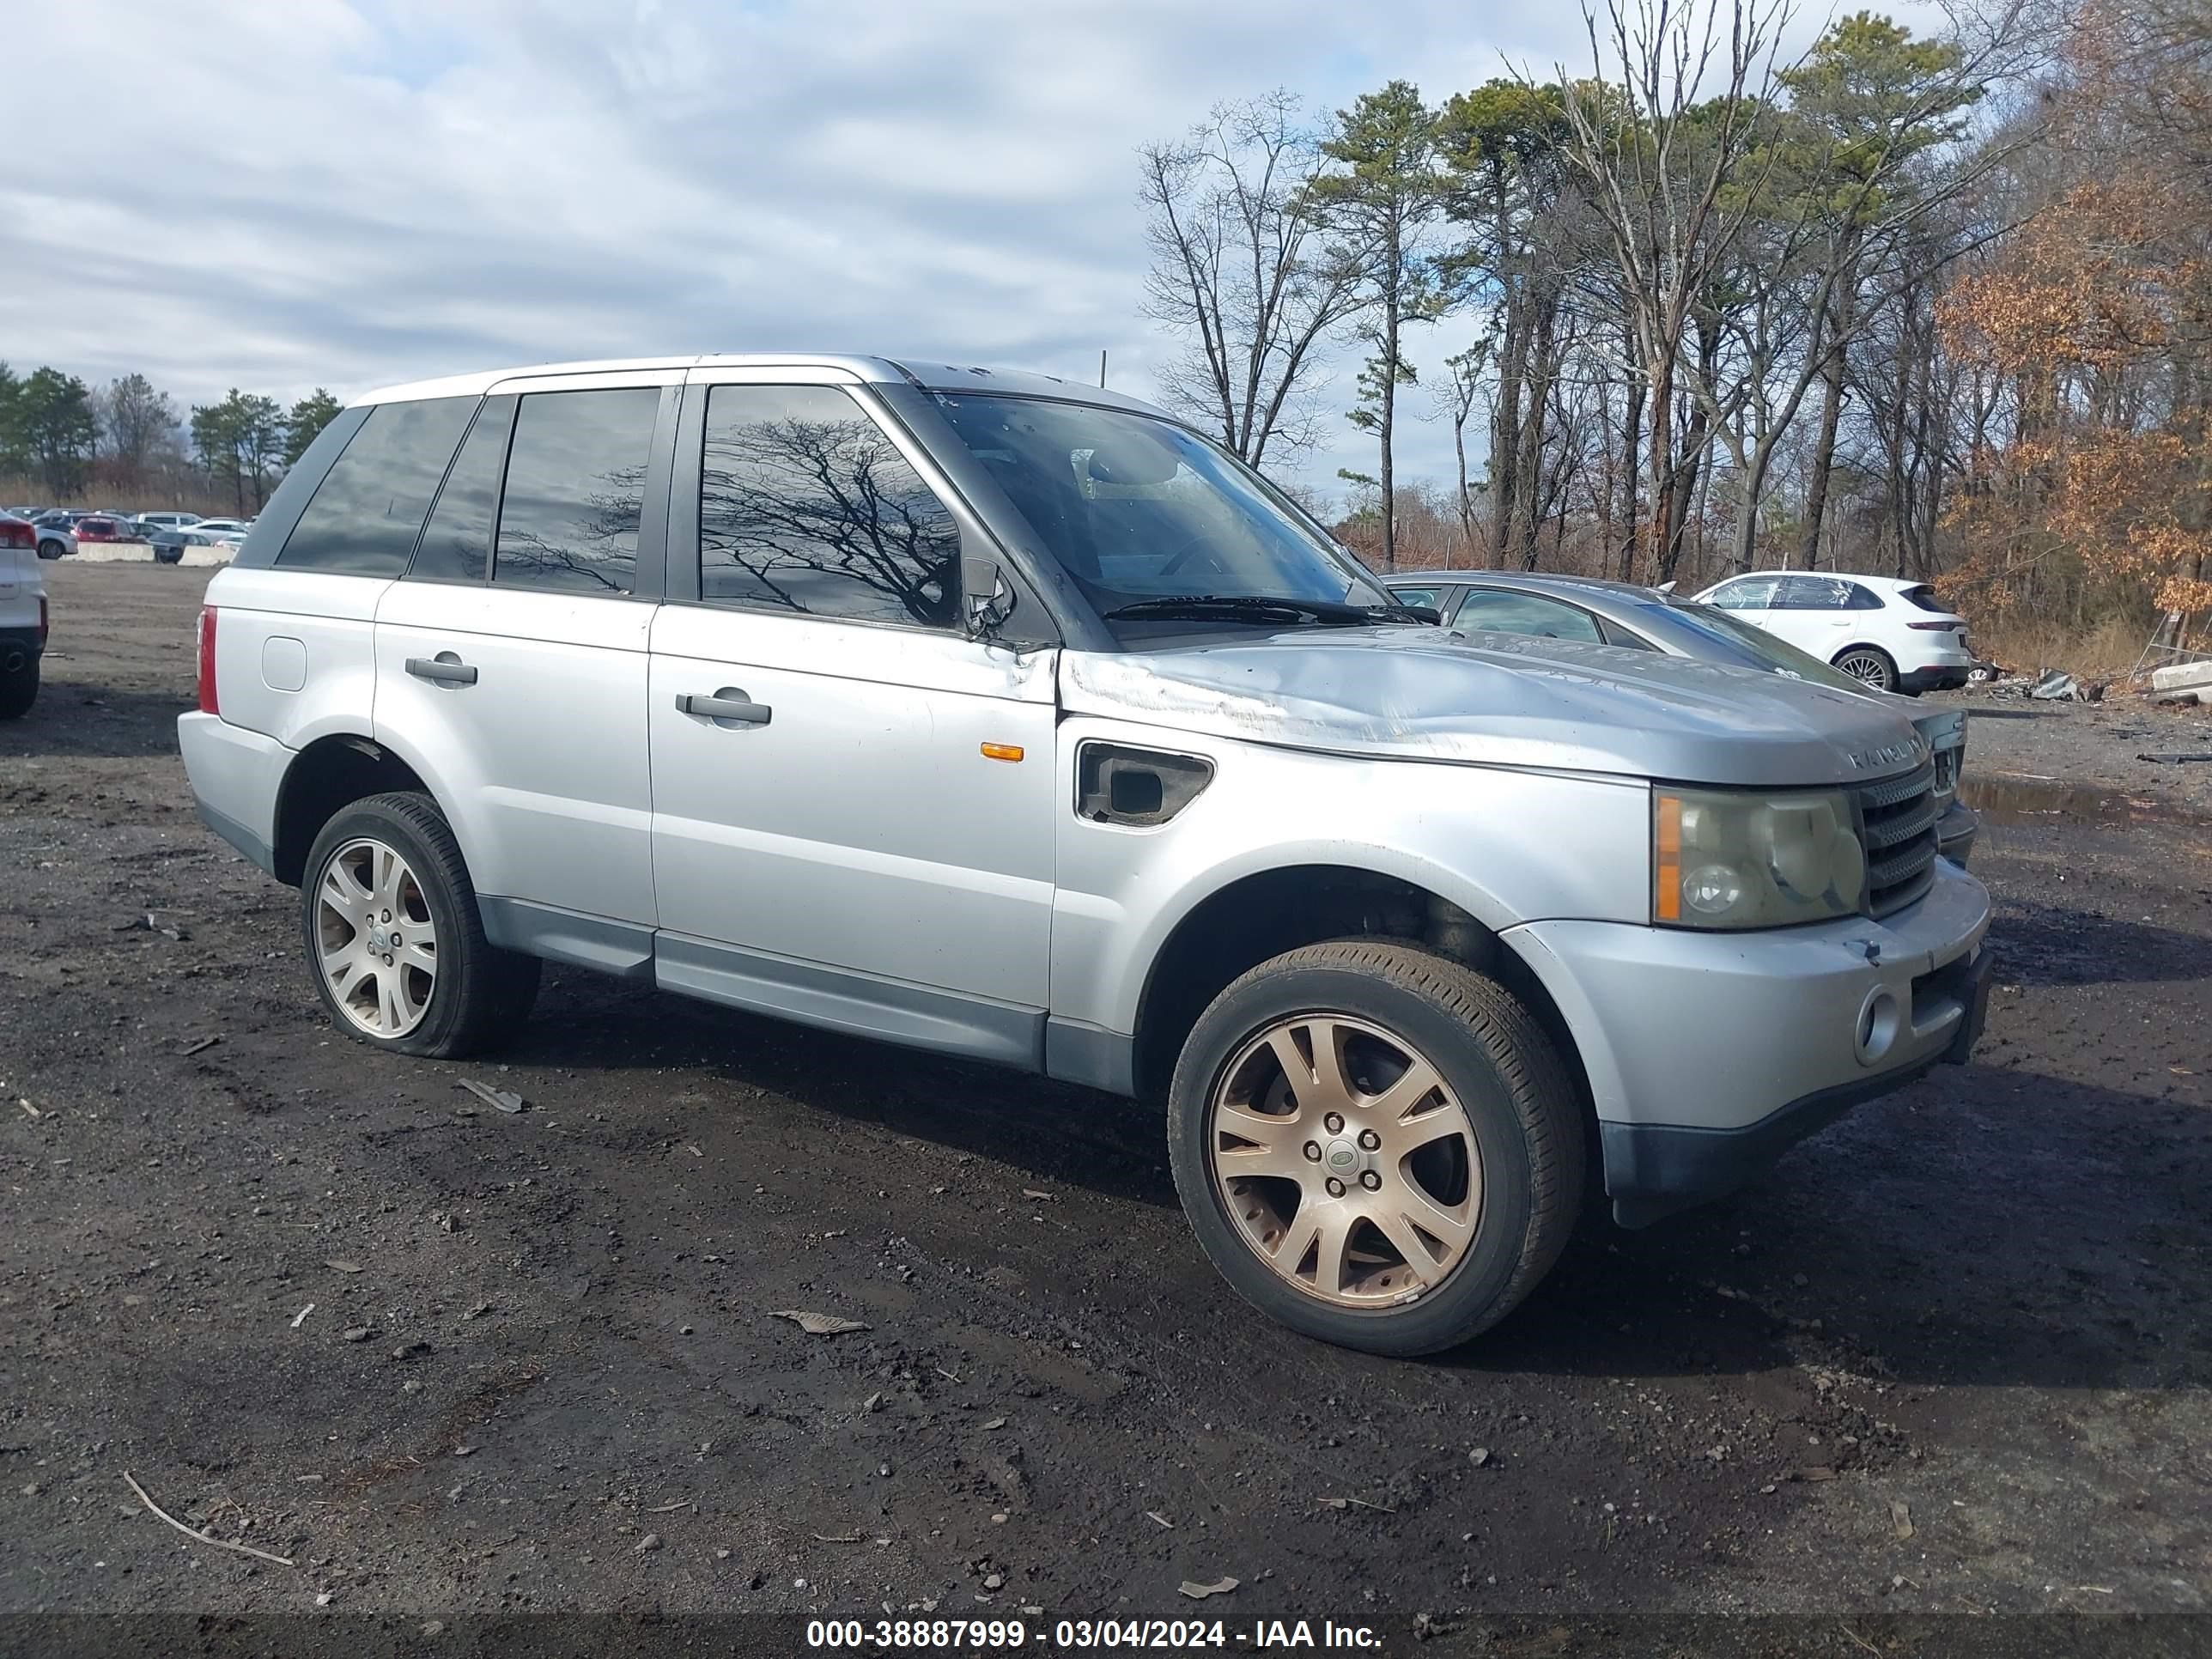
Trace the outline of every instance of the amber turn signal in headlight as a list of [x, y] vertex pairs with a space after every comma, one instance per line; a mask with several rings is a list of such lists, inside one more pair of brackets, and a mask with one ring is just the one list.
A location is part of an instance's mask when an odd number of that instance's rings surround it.
[[1848, 796], [1839, 791], [1772, 792], [1704, 790], [1655, 786], [1652, 795], [1653, 922], [1692, 928], [1734, 929], [1778, 927], [1856, 914], [1861, 910], [1865, 879], [1864, 858]]

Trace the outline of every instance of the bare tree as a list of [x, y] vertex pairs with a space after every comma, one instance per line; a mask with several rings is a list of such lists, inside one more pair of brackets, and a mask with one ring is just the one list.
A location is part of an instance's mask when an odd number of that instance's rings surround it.
[[143, 374], [135, 373], [115, 379], [94, 396], [101, 451], [114, 464], [118, 483], [133, 489], [142, 484], [150, 459], [173, 445], [179, 422], [176, 410], [167, 392], [158, 392]]
[[[1685, 465], [1674, 439], [1678, 380], [1695, 309], [1710, 291], [1758, 197], [1766, 163], [1754, 155], [1774, 88], [1776, 40], [1789, 15], [1785, 0], [1608, 0], [1603, 39], [1597, 13], [1584, 8], [1592, 78], [1577, 81], [1558, 70], [1567, 128], [1562, 152], [1583, 180], [1617, 270], [1632, 363], [1648, 387], [1650, 505], [1661, 581], [1672, 580], [1681, 552], [1677, 494], [1685, 487]], [[1707, 92], [1717, 72], [1721, 90]]]
[[1273, 444], [1279, 453], [1307, 447], [1316, 435], [1316, 416], [1311, 404], [1320, 344], [1357, 305], [1353, 269], [1323, 257], [1307, 192], [1320, 162], [1319, 139], [1294, 95], [1280, 90], [1258, 99], [1218, 105], [1182, 141], [1142, 149], [1139, 200], [1146, 207], [1152, 263], [1146, 283], [1146, 313], [1183, 340], [1183, 351], [1160, 377], [1162, 400], [1217, 433], [1226, 446], [1256, 467]]
[[1487, 336], [1445, 361], [1449, 380], [1437, 391], [1437, 403], [1452, 423], [1456, 468], [1456, 506], [1470, 562], [1475, 558], [1479, 541], [1466, 447], [1466, 428], [1482, 390], [1492, 341]]
[[[1966, 125], [1960, 117], [2012, 58], [2016, 8], [1978, 22], [1975, 39], [1920, 42], [1888, 21], [1860, 15], [1839, 22], [1795, 66], [1776, 69], [1776, 40], [1789, 15], [1784, 0], [1609, 0], [1610, 35], [1602, 49], [1595, 15], [1586, 13], [1594, 62], [1601, 77], [1609, 50], [1621, 81], [1568, 88], [1569, 156], [1587, 179], [1620, 270], [1635, 356], [1650, 391], [1652, 504], [1662, 580], [1674, 576], [1698, 468], [1714, 436], [1730, 446], [1739, 498], [1731, 562], [1748, 567], [1772, 463], [1812, 386], [1824, 386], [1823, 419], [1812, 458], [1804, 547], [1815, 547], [1845, 387], [1845, 353], [1881, 300], [1912, 227], [1986, 175], [2004, 153], [1996, 144], [1952, 152]], [[1737, 344], [1736, 373], [1725, 388], [1717, 371], [1716, 320]], [[1673, 443], [1678, 389], [1689, 394], [1687, 441]], [[1693, 342], [1698, 373], [1680, 372]], [[1700, 95], [1716, 72], [1722, 90]]]

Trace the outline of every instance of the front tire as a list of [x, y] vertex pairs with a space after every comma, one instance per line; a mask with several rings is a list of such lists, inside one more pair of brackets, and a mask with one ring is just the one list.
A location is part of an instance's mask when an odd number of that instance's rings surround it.
[[1835, 659], [1833, 665], [1872, 690], [1894, 693], [1898, 688], [1899, 677], [1895, 664], [1886, 653], [1871, 647], [1856, 647], [1846, 650]]
[[538, 986], [539, 961], [491, 945], [484, 934], [472, 884], [452, 830], [428, 795], [408, 791], [369, 797], [343, 808], [325, 824], [307, 855], [301, 887], [304, 940], [308, 967], [326, 1008], [341, 1030], [372, 1046], [414, 1055], [455, 1059], [477, 1051], [508, 1036], [526, 1017]]
[[1585, 1148], [1577, 1097], [1563, 1062], [1528, 1012], [1500, 985], [1435, 952], [1393, 940], [1346, 939], [1299, 949], [1261, 964], [1228, 988], [1201, 1015], [1184, 1046], [1169, 1095], [1170, 1159], [1178, 1193], [1203, 1249], [1242, 1297], [1282, 1323], [1322, 1340], [1389, 1356], [1423, 1355], [1460, 1345], [1502, 1320], [1550, 1269], [1573, 1230], [1582, 1196]]

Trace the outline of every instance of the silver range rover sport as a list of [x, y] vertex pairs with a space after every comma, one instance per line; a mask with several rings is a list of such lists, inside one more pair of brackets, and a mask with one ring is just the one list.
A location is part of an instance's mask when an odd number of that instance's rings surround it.
[[1866, 697], [1756, 672], [1605, 646], [1455, 635], [1391, 597], [1290, 501], [1206, 439], [1133, 399], [1031, 375], [859, 357], [757, 356], [551, 366], [396, 386], [347, 409], [293, 469], [205, 599], [198, 710], [179, 720], [182, 753], [206, 822], [278, 879], [296, 887], [313, 981], [340, 1030], [399, 1054], [453, 1057], [515, 1035], [548, 959], [828, 1029], [1165, 1101], [1174, 1176], [1201, 1247], [1240, 1294], [1300, 1332], [1387, 1354], [1431, 1352], [1482, 1332], [1528, 1295], [1600, 1189], [1627, 1225], [1731, 1189], [1836, 1114], [1970, 1053], [1986, 1006], [1985, 890], [1937, 851], [1929, 750], [1905, 718]]

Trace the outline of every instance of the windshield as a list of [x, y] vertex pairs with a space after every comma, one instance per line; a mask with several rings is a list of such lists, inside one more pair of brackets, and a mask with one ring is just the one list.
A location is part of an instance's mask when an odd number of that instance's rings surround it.
[[1091, 405], [1000, 395], [947, 395], [936, 401], [957, 436], [985, 467], [1103, 616], [1143, 601], [1200, 598], [1388, 605], [1391, 596], [1252, 470], [1189, 432], [1162, 420]]
[[1696, 602], [1668, 599], [1669, 612], [1680, 623], [1755, 659], [1758, 665], [1819, 684], [1864, 694], [1869, 686], [1783, 640], [1718, 608]]

